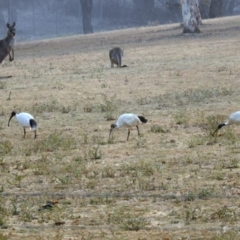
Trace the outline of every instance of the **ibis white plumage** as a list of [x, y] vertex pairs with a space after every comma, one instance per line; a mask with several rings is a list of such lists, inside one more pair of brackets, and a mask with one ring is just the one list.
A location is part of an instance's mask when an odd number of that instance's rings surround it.
[[229, 117], [228, 121], [224, 123], [219, 124], [217, 128], [213, 134], [213, 135], [220, 129], [225, 126], [231, 125], [234, 124], [239, 125], [240, 123], [240, 111], [239, 111], [232, 113]]
[[30, 131], [32, 128], [34, 131], [34, 138], [38, 137], [37, 136], [36, 132], [37, 128], [37, 124], [34, 118], [31, 114], [23, 112], [19, 113], [16, 113], [14, 110], [11, 114], [11, 115], [8, 122], [8, 126], [10, 126], [10, 122], [12, 118], [13, 117], [15, 116], [19, 124], [23, 127], [24, 131], [24, 137], [25, 139], [26, 132], [26, 128], [29, 127], [30, 127]]
[[116, 123], [111, 125], [109, 136], [109, 140], [110, 139], [113, 129], [117, 128], [124, 127], [128, 128], [128, 133], [127, 140], [129, 139], [130, 131], [131, 127], [136, 127], [138, 131], [138, 136], [140, 136], [139, 128], [138, 125], [140, 125], [142, 123], [146, 123], [148, 120], [142, 116], [140, 116], [130, 113], [127, 113], [120, 115]]

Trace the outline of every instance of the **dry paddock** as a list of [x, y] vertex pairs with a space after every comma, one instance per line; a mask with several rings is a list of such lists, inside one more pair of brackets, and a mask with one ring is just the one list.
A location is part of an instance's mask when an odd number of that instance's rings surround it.
[[[0, 239], [57, 239], [102, 239], [201, 240], [235, 240], [239, 239], [240, 217], [240, 167], [240, 129], [236, 126], [222, 129], [216, 137], [210, 136], [219, 122], [226, 121], [229, 114], [240, 109], [239, 81], [240, 71], [239, 67], [240, 33], [239, 17], [203, 21], [202, 34], [183, 35], [179, 24], [123, 30], [82, 36], [76, 36], [26, 43], [17, 43], [15, 51], [15, 61], [10, 63], [6, 61], [1, 67], [0, 92], [0, 172], [1, 176], [0, 191]], [[108, 141], [109, 127], [119, 115], [125, 111], [143, 115], [148, 119], [148, 123], [140, 126], [141, 138], [137, 138], [137, 130], [132, 131], [127, 143], [127, 129], [115, 130], [112, 140]], [[10, 127], [6, 127], [8, 119], [12, 110], [28, 112], [34, 115], [39, 127], [37, 140], [33, 140], [33, 133], [28, 131], [24, 140], [22, 128], [13, 119]], [[130, 67], [121, 69], [111, 69], [108, 54], [109, 49], [117, 45], [124, 49], [123, 63]], [[46, 201], [59, 201], [50, 209], [41, 210]]]

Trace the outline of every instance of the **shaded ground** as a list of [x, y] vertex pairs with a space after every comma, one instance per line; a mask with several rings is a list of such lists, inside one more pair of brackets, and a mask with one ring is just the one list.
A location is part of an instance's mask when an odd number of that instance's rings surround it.
[[[16, 59], [13, 63], [5, 62], [1, 67], [1, 77], [12, 75], [10, 79], [0, 81], [0, 135], [0, 161], [1, 181], [0, 222], [2, 234], [8, 239], [172, 239], [228, 239], [238, 239], [240, 216], [239, 201], [239, 129], [233, 126], [221, 130], [216, 138], [211, 136], [218, 123], [226, 120], [229, 114], [239, 109], [239, 35], [239, 17], [205, 21], [200, 35], [182, 35], [179, 25], [172, 25], [134, 29], [22, 44], [18, 44], [15, 51]], [[114, 132], [112, 140], [108, 142], [109, 126], [120, 113], [131, 112], [143, 115], [150, 121], [146, 124], [139, 127], [142, 135], [138, 140], [136, 130], [132, 131], [128, 143], [126, 129], [120, 129]], [[39, 125], [38, 138], [33, 141], [33, 133], [28, 131], [24, 140], [22, 128], [13, 120], [8, 129], [7, 122], [12, 110], [29, 112], [34, 115]], [[124, 50], [123, 64], [127, 64], [129, 68], [111, 69], [107, 51], [114, 46], [121, 46]], [[49, 210], [40, 208], [49, 201], [59, 201]]]

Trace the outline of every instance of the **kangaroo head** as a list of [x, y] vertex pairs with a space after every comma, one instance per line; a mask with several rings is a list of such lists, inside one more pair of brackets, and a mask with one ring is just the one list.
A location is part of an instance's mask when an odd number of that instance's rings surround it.
[[15, 36], [16, 32], [15, 26], [16, 24], [14, 21], [12, 25], [11, 26], [8, 22], [6, 25], [9, 30], [8, 31], [8, 35]]

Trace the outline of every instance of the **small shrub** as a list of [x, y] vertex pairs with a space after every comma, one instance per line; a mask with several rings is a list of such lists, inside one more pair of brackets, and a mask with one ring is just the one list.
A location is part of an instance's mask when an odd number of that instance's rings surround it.
[[107, 88], [107, 84], [106, 83], [102, 83], [101, 86], [101, 88]]
[[215, 180], [216, 179], [220, 181], [224, 179], [224, 174], [221, 172], [217, 172], [215, 176]]
[[83, 108], [84, 110], [84, 112], [92, 112], [93, 107], [87, 106]]
[[147, 140], [142, 138], [139, 138], [139, 136], [136, 140], [136, 148], [144, 148], [146, 145]]
[[54, 100], [42, 103], [35, 103], [32, 108], [32, 111], [35, 115], [40, 114], [44, 112], [55, 112], [68, 113], [73, 110], [76, 110], [75, 107], [67, 106], [61, 105], [56, 99], [52, 99]]
[[204, 199], [204, 200], [208, 199], [211, 195], [211, 191], [206, 189], [202, 189], [198, 194], [198, 198], [200, 199]]
[[53, 99], [53, 100], [46, 103], [35, 103], [32, 108], [32, 112], [36, 114], [42, 113], [45, 112], [53, 112], [61, 110], [62, 108], [59, 104], [57, 100]]
[[176, 113], [174, 116], [176, 124], [181, 125], [188, 125], [189, 117], [187, 113], [183, 111]]
[[99, 105], [101, 106], [100, 107], [101, 111], [106, 113], [105, 117], [108, 121], [113, 120], [115, 119], [114, 114], [116, 112], [117, 108], [116, 100], [115, 98], [117, 97], [113, 96], [112, 98], [108, 99], [106, 95], [103, 96], [104, 99], [104, 103]]
[[108, 144], [107, 143], [107, 142], [104, 141], [104, 137], [102, 136], [95, 136], [95, 134], [92, 138], [92, 140], [93, 144], [104, 145]]
[[9, 238], [2, 233], [0, 233], [0, 240], [8, 240]]
[[239, 137], [237, 133], [234, 129], [235, 128], [229, 127], [226, 128], [221, 131], [224, 131], [224, 139], [223, 139], [225, 143], [225, 144], [229, 144], [231, 145], [239, 141]]
[[194, 201], [195, 199], [195, 197], [193, 193], [191, 192], [190, 192], [185, 195], [184, 196], [184, 201]]
[[51, 171], [51, 165], [49, 164], [49, 160], [47, 156], [46, 155], [42, 155], [41, 158], [38, 159], [33, 163], [31, 167], [33, 170], [34, 175], [48, 175]]
[[62, 111], [60, 112], [65, 113], [69, 113], [71, 111], [71, 107], [69, 106], [63, 106], [62, 109]]
[[169, 132], [169, 130], [165, 130], [159, 125], [153, 125], [152, 127], [151, 125], [150, 132], [157, 133], [165, 133]]
[[188, 141], [188, 147], [190, 148], [194, 148], [199, 145], [204, 145], [205, 143], [205, 138], [202, 136], [194, 136], [189, 140]]
[[8, 140], [4, 140], [6, 141], [0, 141], [0, 155], [4, 155], [8, 154], [12, 151], [13, 147], [11, 142]]
[[205, 121], [204, 128], [207, 132], [208, 135], [211, 136], [212, 136], [215, 131], [216, 131], [218, 124], [224, 122], [225, 119], [226, 121], [226, 116], [220, 115], [215, 115], [211, 116], [208, 116]]
[[239, 162], [239, 160], [234, 158], [233, 160], [232, 158], [229, 164], [224, 163], [224, 168], [232, 169], [235, 168], [239, 168], [239, 164], [238, 166]]
[[151, 103], [150, 99], [146, 96], [144, 97], [142, 97], [137, 100], [137, 103], [140, 105], [146, 105]]
[[34, 152], [34, 153], [39, 152], [43, 152], [45, 151], [52, 152], [59, 149], [64, 150], [75, 149], [76, 147], [76, 142], [74, 138], [70, 136], [66, 136], [62, 135], [62, 133], [55, 132], [55, 133], [50, 134], [47, 138], [37, 142], [34, 142], [33, 145], [26, 149], [26, 151], [28, 154]]
[[108, 165], [102, 169], [102, 177], [105, 178], [114, 178], [115, 176], [115, 169], [109, 165]]
[[102, 151], [99, 150], [99, 145], [96, 145], [98, 146], [91, 148], [93, 149], [88, 149], [88, 150], [85, 154], [85, 159], [89, 159], [94, 160], [101, 159], [102, 157]]
[[97, 180], [93, 179], [89, 180], [86, 182], [86, 188], [90, 189], [94, 189], [95, 188], [97, 184]]
[[135, 217], [133, 218], [130, 216], [126, 218], [122, 225], [123, 229], [129, 231], [129, 230], [132, 231], [138, 231], [144, 228], [146, 224], [146, 220], [142, 217]]
[[116, 224], [123, 228], [124, 230], [137, 231], [142, 229], [146, 226], [147, 222], [141, 215], [143, 214], [139, 213], [135, 213], [133, 209], [132, 213], [131, 210], [126, 208], [122, 207], [120, 208], [115, 210], [114, 212], [108, 213], [108, 222], [112, 224]]
[[211, 215], [211, 219], [216, 219], [226, 221], [236, 221], [237, 219], [236, 211], [233, 209], [228, 208], [227, 206], [222, 206], [224, 207], [219, 208], [217, 211], [212, 214]]
[[7, 84], [6, 82], [2, 81], [0, 81], [0, 89], [5, 89]]
[[222, 233], [214, 233], [212, 237], [211, 236], [210, 240], [239, 240], [240, 236], [239, 235], [239, 231], [230, 231], [232, 230]]

